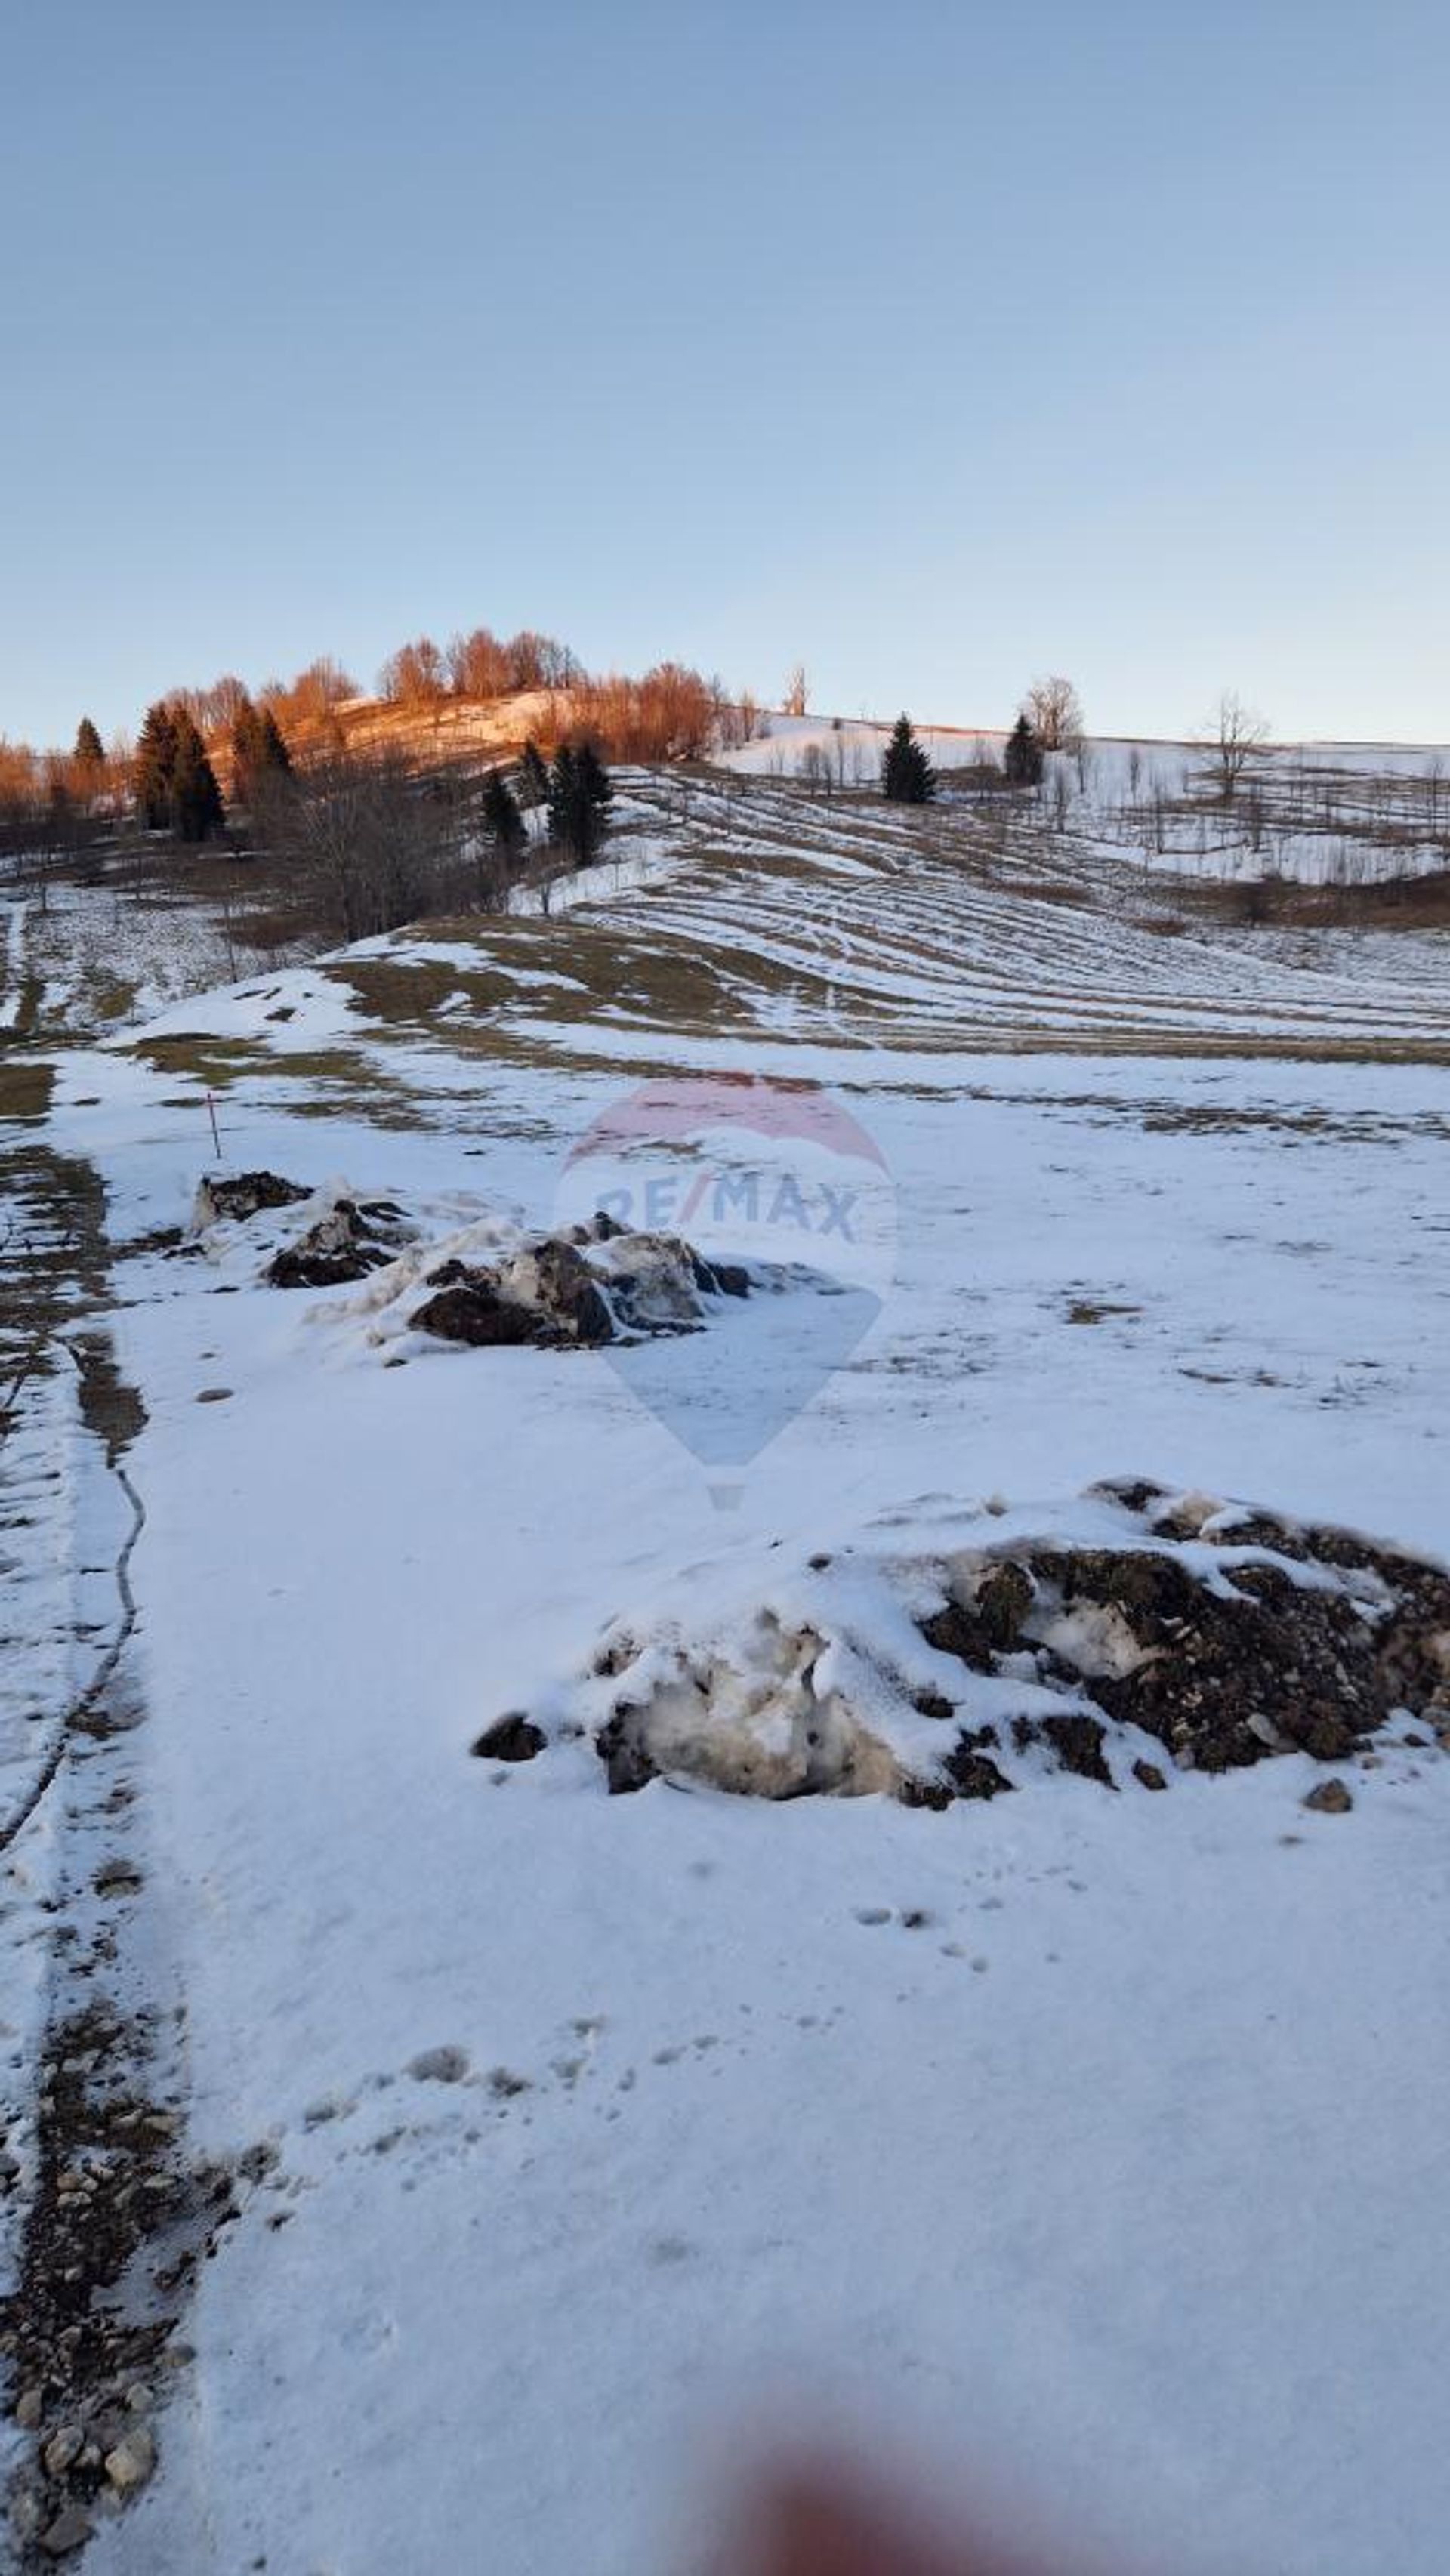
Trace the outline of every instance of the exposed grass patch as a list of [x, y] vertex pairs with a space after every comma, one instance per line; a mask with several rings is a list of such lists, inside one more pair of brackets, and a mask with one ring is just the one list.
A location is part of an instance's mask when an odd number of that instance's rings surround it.
[[54, 1084], [54, 1067], [49, 1061], [41, 1059], [23, 1060], [9, 1053], [0, 1055], [0, 1119], [37, 1120], [48, 1115]]

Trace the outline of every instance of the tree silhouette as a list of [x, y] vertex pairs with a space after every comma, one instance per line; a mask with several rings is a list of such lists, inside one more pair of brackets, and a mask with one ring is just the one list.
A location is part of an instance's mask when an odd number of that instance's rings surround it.
[[547, 800], [550, 782], [549, 771], [535, 741], [529, 740], [525, 744], [518, 766], [518, 792], [521, 803], [527, 807], [535, 807]]
[[173, 754], [170, 783], [171, 822], [176, 839], [196, 844], [223, 832], [224, 820], [220, 791], [198, 729], [186, 710], [178, 710], [173, 721]]
[[607, 811], [613, 793], [608, 774], [590, 742], [577, 746], [561, 745], [548, 776], [549, 837], [552, 843], [572, 857], [577, 867], [587, 866], [602, 842], [607, 825]]
[[1040, 782], [1043, 771], [1044, 757], [1042, 745], [1027, 715], [1023, 712], [1018, 718], [1006, 745], [1003, 762], [1004, 776], [1013, 788], [1035, 788]]
[[516, 863], [527, 837], [520, 806], [502, 769], [495, 769], [489, 774], [483, 794], [482, 810], [485, 827], [505, 868], [511, 870]]
[[936, 775], [904, 712], [897, 720], [882, 759], [882, 791], [887, 800], [913, 804], [926, 804], [936, 793]]
[[172, 823], [172, 791], [176, 754], [176, 724], [172, 709], [165, 701], [157, 701], [147, 710], [138, 740], [134, 773], [134, 793], [138, 819], [146, 830], [165, 830]]

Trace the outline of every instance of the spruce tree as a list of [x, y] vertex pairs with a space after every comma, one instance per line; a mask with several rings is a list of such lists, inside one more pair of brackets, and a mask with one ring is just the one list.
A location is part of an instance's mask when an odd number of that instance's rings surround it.
[[220, 792], [199, 731], [184, 708], [174, 717], [174, 750], [170, 787], [172, 827], [177, 840], [197, 844], [222, 832], [224, 821]]
[[166, 701], [157, 701], [146, 712], [136, 748], [134, 789], [137, 817], [144, 829], [154, 831], [167, 829], [172, 821], [172, 793], [176, 754], [176, 725], [172, 710]]
[[592, 741], [587, 739], [576, 748], [576, 774], [581, 802], [591, 819], [590, 842], [591, 855], [602, 839], [607, 828], [608, 812], [614, 793], [611, 779]]
[[526, 840], [526, 831], [519, 805], [503, 771], [495, 768], [489, 775], [483, 793], [482, 808], [484, 824], [496, 850], [506, 869], [513, 869]]
[[293, 769], [289, 751], [270, 707], [260, 709], [247, 697], [236, 712], [231, 731], [235, 794], [245, 802], [250, 802], [260, 784], [269, 779], [290, 777]]
[[586, 741], [576, 746], [562, 745], [549, 774], [548, 801], [550, 840], [570, 854], [579, 868], [590, 863], [603, 840], [607, 826], [607, 812], [613, 792], [609, 776], [591, 742]]
[[581, 803], [574, 750], [565, 743], [558, 750], [547, 776], [548, 835], [552, 844], [577, 856], [577, 830]]
[[293, 775], [293, 763], [288, 745], [271, 707], [263, 707], [260, 717], [260, 738], [263, 769], [275, 777], [289, 777]]
[[77, 729], [74, 751], [75, 760], [85, 771], [96, 772], [105, 767], [105, 753], [98, 730], [92, 720], [87, 716], [81, 719]]
[[518, 789], [520, 802], [527, 807], [535, 807], [547, 800], [550, 782], [549, 771], [536, 744], [530, 739], [525, 745], [518, 766]]
[[882, 791], [887, 800], [924, 805], [935, 796], [937, 775], [917, 739], [907, 716], [903, 713], [897, 720], [882, 759]]
[[1044, 762], [1042, 745], [1025, 711], [1018, 718], [1006, 745], [1003, 762], [1004, 774], [1009, 785], [1015, 788], [1035, 788], [1041, 781]]

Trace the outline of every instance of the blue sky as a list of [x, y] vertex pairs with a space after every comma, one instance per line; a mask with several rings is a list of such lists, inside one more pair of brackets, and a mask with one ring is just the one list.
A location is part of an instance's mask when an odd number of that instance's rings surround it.
[[0, 733], [63, 740], [86, 709], [109, 731], [168, 686], [234, 669], [253, 682], [330, 651], [365, 679], [411, 633], [540, 625], [601, 667], [676, 655], [772, 696], [800, 656], [819, 707], [992, 724], [1043, 670], [1073, 674], [1097, 730], [1187, 731], [1231, 685], [1287, 733], [1450, 736], [1446, 98], [1450, 19], [1436, 0], [1217, 7], [864, 5], [456, 0], [221, 8], [109, 2], [10, 14], [0, 209], [7, 361], [0, 390]]

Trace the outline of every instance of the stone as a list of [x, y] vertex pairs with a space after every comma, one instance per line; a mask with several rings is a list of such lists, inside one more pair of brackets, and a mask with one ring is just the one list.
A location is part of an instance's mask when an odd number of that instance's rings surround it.
[[1154, 1763], [1140, 1759], [1133, 1763], [1133, 1775], [1147, 1791], [1164, 1791], [1168, 1785], [1161, 1769]]
[[1342, 1814], [1350, 1811], [1354, 1803], [1352, 1795], [1346, 1784], [1338, 1778], [1331, 1778], [1308, 1792], [1302, 1801], [1303, 1806], [1310, 1811], [1327, 1814]]
[[112, 2486], [123, 2492], [130, 2492], [144, 2484], [151, 2476], [155, 2463], [155, 2446], [153, 2437], [144, 2425], [136, 2424], [104, 2456], [105, 2473]]
[[40, 2388], [32, 2386], [22, 2391], [14, 2408], [14, 2419], [18, 2426], [25, 2430], [34, 2430], [40, 2425], [43, 2409], [43, 2393]]
[[89, 2515], [76, 2503], [65, 2507], [41, 2534], [39, 2546], [47, 2556], [58, 2559], [83, 2547], [93, 2534], [94, 2526]]
[[70, 2423], [60, 2427], [45, 2445], [42, 2456], [46, 2472], [55, 2478], [63, 2475], [77, 2460], [84, 2446], [85, 2436], [80, 2424]]

